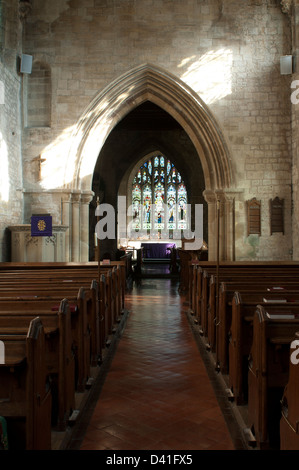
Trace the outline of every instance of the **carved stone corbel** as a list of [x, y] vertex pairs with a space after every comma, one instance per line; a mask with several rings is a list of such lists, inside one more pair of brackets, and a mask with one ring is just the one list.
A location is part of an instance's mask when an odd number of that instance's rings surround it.
[[282, 12], [289, 15], [291, 14], [291, 9], [293, 1], [294, 0], [281, 0], [281, 2], [280, 3]]
[[31, 2], [28, 0], [20, 0], [19, 3], [19, 17], [21, 21], [24, 21], [31, 12], [32, 8]]

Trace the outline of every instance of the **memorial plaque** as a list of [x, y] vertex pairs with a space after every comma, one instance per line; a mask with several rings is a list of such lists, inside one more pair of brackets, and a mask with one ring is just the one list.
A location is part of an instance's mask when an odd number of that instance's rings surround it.
[[260, 235], [261, 233], [261, 205], [260, 201], [257, 201], [255, 197], [249, 201], [247, 201], [247, 229], [248, 235], [252, 234], [256, 234]]
[[271, 235], [276, 232], [280, 232], [284, 234], [284, 200], [277, 197], [276, 198], [272, 200], [271, 198], [270, 203], [270, 229]]

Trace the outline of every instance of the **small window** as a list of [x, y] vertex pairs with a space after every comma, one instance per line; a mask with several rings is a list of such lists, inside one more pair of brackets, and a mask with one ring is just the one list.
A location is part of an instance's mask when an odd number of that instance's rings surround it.
[[33, 62], [32, 72], [27, 79], [27, 127], [49, 127], [51, 123], [51, 74], [49, 66], [41, 62]]

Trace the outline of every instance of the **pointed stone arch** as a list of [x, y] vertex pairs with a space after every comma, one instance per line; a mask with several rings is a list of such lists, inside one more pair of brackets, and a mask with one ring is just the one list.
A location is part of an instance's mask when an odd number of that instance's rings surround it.
[[107, 137], [116, 124], [135, 108], [146, 101], [151, 101], [166, 111], [182, 126], [195, 146], [202, 163], [207, 190], [213, 190], [227, 188], [233, 184], [233, 176], [228, 149], [218, 124], [210, 111], [203, 101], [183, 82], [178, 78], [162, 69], [150, 64], [145, 64], [131, 70], [115, 80], [93, 99], [79, 120], [73, 133], [71, 146], [67, 166], [72, 165], [74, 169], [73, 182], [73, 189], [90, 190], [94, 167], [101, 149]]
[[[71, 145], [66, 164], [65, 170], [68, 174], [67, 180], [72, 182], [68, 187], [71, 193], [75, 195], [74, 214], [73, 220], [77, 220], [77, 226], [73, 228], [72, 235], [73, 241], [80, 239], [80, 246], [77, 250], [78, 254], [71, 259], [78, 258], [82, 260], [86, 260], [88, 249], [88, 234], [84, 227], [83, 219], [87, 213], [86, 206], [92, 198], [91, 193], [93, 173], [102, 148], [111, 131], [124, 117], [144, 102], [151, 101], [172, 116], [186, 132], [195, 147], [202, 165], [206, 188], [204, 196], [208, 203], [209, 221], [209, 259], [215, 259], [217, 249], [214, 236], [216, 224], [216, 205], [221, 199], [224, 208], [230, 208], [223, 211], [221, 229], [223, 233], [220, 250], [222, 259], [232, 259], [233, 246], [232, 241], [234, 228], [231, 223], [231, 193], [227, 199], [226, 191], [234, 187], [234, 178], [229, 151], [219, 125], [207, 106], [195, 92], [177, 77], [162, 69], [151, 64], [143, 64], [127, 72], [116, 79], [94, 98], [79, 119], [72, 134]], [[78, 201], [81, 197], [83, 218], [78, 217]], [[72, 175], [69, 180], [70, 170]]]

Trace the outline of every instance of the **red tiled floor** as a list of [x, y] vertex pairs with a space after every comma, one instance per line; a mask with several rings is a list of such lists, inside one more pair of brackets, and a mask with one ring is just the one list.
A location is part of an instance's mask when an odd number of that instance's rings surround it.
[[169, 279], [144, 279], [140, 287], [135, 286], [127, 298], [127, 307], [129, 312], [125, 328], [119, 343], [80, 448], [84, 450], [234, 450], [234, 445], [195, 341], [179, 295], [177, 283]]

